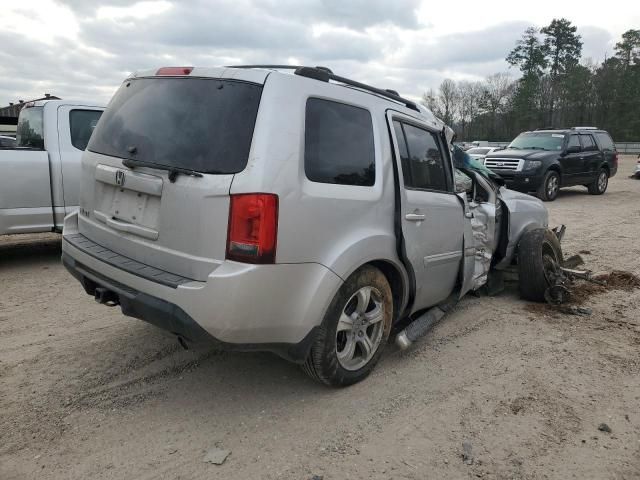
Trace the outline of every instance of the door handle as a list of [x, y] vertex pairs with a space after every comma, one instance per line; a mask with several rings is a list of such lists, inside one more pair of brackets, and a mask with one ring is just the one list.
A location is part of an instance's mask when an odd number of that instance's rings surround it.
[[406, 220], [413, 221], [421, 221], [425, 219], [427, 217], [423, 214], [411, 213], [405, 215]]

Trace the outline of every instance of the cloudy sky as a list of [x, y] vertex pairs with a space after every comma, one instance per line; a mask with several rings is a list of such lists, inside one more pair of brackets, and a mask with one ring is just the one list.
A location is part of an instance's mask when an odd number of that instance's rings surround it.
[[577, 26], [584, 42], [583, 55], [598, 61], [613, 52], [614, 44], [627, 29], [640, 27], [640, 9], [631, 1], [609, 0], [604, 7], [592, 8], [583, 2], [546, 0], [532, 2], [459, 0], [455, 1], [389, 0], [148, 0], [137, 2], [129, 0], [3, 0], [0, 12], [0, 107], [16, 100], [35, 98], [46, 92], [65, 98], [94, 99], [106, 103], [121, 82], [132, 71], [160, 66], [181, 65], [208, 66], [247, 63], [285, 63], [329, 66], [337, 73], [385, 88], [393, 88], [408, 96], [417, 96], [446, 78], [474, 80], [492, 73], [509, 70], [504, 58], [527, 26], [544, 26], [554, 18], [567, 17]]

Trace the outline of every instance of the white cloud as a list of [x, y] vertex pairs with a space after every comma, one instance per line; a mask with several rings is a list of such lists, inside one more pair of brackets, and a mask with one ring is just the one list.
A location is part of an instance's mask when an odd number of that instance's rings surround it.
[[477, 80], [489, 74], [509, 69], [504, 58], [528, 25], [547, 25], [552, 18], [567, 17], [577, 26], [584, 42], [584, 56], [599, 61], [612, 54], [615, 43], [623, 31], [640, 25], [640, 11], [630, 8], [627, 1], [611, 0], [605, 8], [585, 8], [583, 3], [536, 0], [536, 4], [498, 0], [483, 2], [459, 0], [454, 4], [421, 0], [153, 0], [134, 2], [127, 0], [21, 0], [3, 5], [0, 23], [0, 104], [50, 93], [66, 98], [88, 98], [106, 101], [128, 73], [135, 70], [170, 65], [209, 65], [251, 63], [279, 63], [325, 65], [340, 74], [384, 88], [392, 88], [408, 96], [417, 97], [428, 88], [435, 87], [445, 78]]

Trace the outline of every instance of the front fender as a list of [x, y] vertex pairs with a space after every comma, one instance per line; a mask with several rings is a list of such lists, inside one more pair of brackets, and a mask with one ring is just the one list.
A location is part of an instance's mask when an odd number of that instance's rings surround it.
[[500, 189], [500, 197], [509, 212], [508, 238], [505, 256], [495, 267], [497, 269], [503, 269], [510, 265], [516, 252], [518, 242], [524, 233], [529, 230], [535, 228], [548, 228], [548, 212], [542, 201], [532, 196], [504, 188]]

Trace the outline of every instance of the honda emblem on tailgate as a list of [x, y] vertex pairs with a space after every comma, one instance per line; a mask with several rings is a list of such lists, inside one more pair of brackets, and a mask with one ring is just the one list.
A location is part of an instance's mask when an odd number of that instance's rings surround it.
[[116, 185], [121, 186], [125, 185], [125, 171], [121, 170], [117, 170], [115, 174], [115, 181]]

